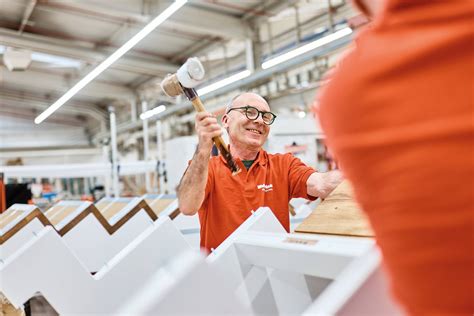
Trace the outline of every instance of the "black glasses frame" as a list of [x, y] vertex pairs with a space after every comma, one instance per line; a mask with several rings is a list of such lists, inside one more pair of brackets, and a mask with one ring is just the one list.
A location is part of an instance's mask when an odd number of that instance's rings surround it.
[[[244, 107], [238, 107], [229, 109], [226, 114], [227, 114], [233, 110], [244, 110], [245, 116], [246, 114], [247, 119], [252, 120], [257, 120], [260, 115], [262, 116], [262, 121], [263, 119], [264, 124], [269, 125], [273, 124], [277, 116], [274, 113], [265, 111], [261, 111], [256, 108], [252, 106], [246, 106]], [[249, 117], [249, 109], [251, 109], [257, 111], [257, 116], [253, 118], [254, 117]], [[271, 119], [267, 122], [265, 121], [265, 117], [269, 117], [266, 115], [271, 115]]]

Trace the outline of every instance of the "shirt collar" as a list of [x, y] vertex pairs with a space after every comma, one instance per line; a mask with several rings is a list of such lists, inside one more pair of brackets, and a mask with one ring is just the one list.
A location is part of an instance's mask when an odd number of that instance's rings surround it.
[[[254, 164], [257, 163], [262, 166], [265, 166], [268, 160], [267, 152], [265, 150], [261, 149], [260, 150], [256, 159], [255, 158]], [[224, 158], [220, 153], [219, 156], [219, 157], [221, 161], [225, 164], [226, 164], [226, 162]], [[234, 158], [237, 160], [241, 161], [241, 159], [239, 158]], [[230, 152], [230, 145], [228, 145], [228, 149]]]

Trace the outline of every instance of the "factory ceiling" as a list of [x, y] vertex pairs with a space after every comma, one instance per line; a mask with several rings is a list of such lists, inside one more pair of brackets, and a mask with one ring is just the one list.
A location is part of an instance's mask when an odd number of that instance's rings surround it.
[[[175, 102], [163, 94], [158, 84], [166, 74], [174, 72], [188, 57], [197, 56], [204, 63], [209, 83], [247, 66], [249, 43], [257, 71], [261, 61], [292, 46], [296, 46], [323, 30], [328, 30], [342, 20], [354, 15], [343, 0], [267, 0], [263, 1], [253, 0], [240, 1], [224, 0], [191, 0], [71, 99], [51, 117], [52, 122], [67, 125], [82, 124], [91, 128], [93, 134], [98, 133], [97, 122], [107, 117], [107, 106], [114, 105], [118, 110], [120, 119], [129, 117], [134, 105], [145, 99], [149, 101], [171, 103]], [[52, 103], [172, 3], [161, 0], [116, 0], [112, 1], [94, 0], [71, 1], [53, 0], [0, 0], [0, 61], [0, 119], [12, 119], [31, 120]]]

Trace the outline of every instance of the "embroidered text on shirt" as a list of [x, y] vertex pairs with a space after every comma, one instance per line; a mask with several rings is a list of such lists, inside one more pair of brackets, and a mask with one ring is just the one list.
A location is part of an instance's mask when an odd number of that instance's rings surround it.
[[271, 184], [259, 184], [258, 186], [257, 184], [257, 189], [259, 189], [263, 191], [264, 192], [269, 192], [273, 190], [273, 185]]

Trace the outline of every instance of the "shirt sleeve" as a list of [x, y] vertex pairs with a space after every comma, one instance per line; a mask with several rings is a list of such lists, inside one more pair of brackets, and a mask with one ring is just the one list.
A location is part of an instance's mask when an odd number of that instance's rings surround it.
[[304, 164], [300, 159], [295, 157], [291, 154], [287, 154], [288, 156], [288, 171], [289, 193], [289, 198], [305, 198], [310, 200], [314, 200], [317, 198], [307, 194], [307, 185], [306, 183], [310, 175], [317, 171], [316, 170]]

